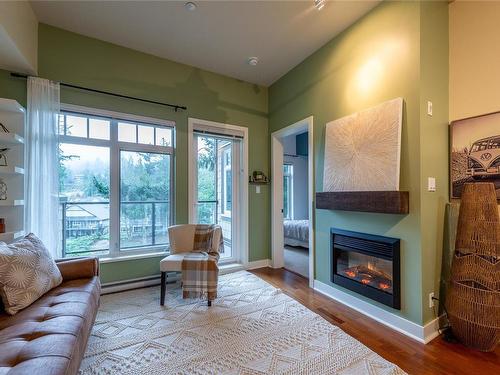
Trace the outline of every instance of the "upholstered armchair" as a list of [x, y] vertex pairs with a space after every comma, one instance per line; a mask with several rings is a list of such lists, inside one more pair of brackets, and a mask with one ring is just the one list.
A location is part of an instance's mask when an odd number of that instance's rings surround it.
[[[160, 304], [164, 306], [166, 292], [167, 272], [182, 272], [182, 263], [185, 255], [194, 251], [194, 241], [196, 226], [196, 224], [183, 224], [169, 227], [168, 230], [170, 245], [170, 255], [169, 255], [160, 261], [161, 283]], [[220, 226], [216, 226], [211, 243], [212, 245], [212, 249], [206, 249], [206, 253], [215, 252], [219, 252], [219, 246], [222, 234], [222, 229]], [[197, 249], [195, 250], [199, 251], [202, 249]], [[209, 305], [211, 305], [211, 301], [209, 301]]]

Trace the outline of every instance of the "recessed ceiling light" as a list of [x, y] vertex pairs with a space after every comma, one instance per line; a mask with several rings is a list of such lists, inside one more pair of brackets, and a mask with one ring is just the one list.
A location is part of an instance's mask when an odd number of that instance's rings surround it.
[[322, 9], [325, 5], [326, 4], [326, 0], [314, 0], [314, 5], [318, 11]]
[[196, 10], [197, 6], [194, 2], [188, 2], [184, 4], [185, 9], [189, 11], [193, 11]]
[[252, 66], [256, 66], [257, 65], [259, 61], [258, 57], [249, 57], [247, 61], [248, 64]]

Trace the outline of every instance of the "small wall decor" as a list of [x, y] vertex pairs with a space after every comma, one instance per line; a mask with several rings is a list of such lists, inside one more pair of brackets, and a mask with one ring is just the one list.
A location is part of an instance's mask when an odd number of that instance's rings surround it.
[[450, 282], [446, 299], [446, 306], [451, 328], [454, 335], [466, 345], [481, 351], [493, 351], [500, 341], [500, 275], [498, 268], [500, 261], [500, 221], [497, 204], [495, 188], [494, 183], [466, 183], [463, 188], [458, 220], [455, 249], [452, 261]]
[[6, 155], [7, 151], [9, 151], [9, 148], [1, 148], [0, 151], [0, 166], [8, 166]]
[[[500, 186], [500, 112], [497, 112], [464, 119], [458, 120], [452, 122], [450, 132], [451, 136], [450, 149], [450, 191], [451, 198], [460, 198], [465, 182], [484, 181], [494, 182], [496, 186]], [[497, 200], [500, 199], [500, 189], [496, 191]]]
[[7, 184], [2, 180], [4, 179], [0, 179], [0, 200], [7, 200]]
[[263, 172], [259, 171], [254, 171], [252, 175], [252, 176], [249, 177], [249, 182], [252, 183], [260, 183], [265, 184], [269, 182], [268, 178]]
[[403, 98], [396, 98], [369, 109], [326, 123], [325, 156], [323, 187], [323, 191], [328, 192], [355, 191], [395, 191], [399, 189], [401, 134], [403, 106]]
[[0, 233], [5, 233], [6, 231], [5, 223], [5, 219], [4, 218], [0, 218]]

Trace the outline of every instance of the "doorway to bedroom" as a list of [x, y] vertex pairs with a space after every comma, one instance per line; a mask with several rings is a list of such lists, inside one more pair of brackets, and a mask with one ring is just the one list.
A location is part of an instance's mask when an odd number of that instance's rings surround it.
[[272, 162], [273, 216], [273, 240], [272, 263], [274, 268], [284, 268], [308, 279], [311, 285], [314, 279], [313, 216], [313, 185], [312, 116], [276, 132], [272, 133]]
[[308, 239], [309, 235], [308, 190], [308, 185], [307, 181], [308, 169], [307, 161], [308, 155], [308, 131], [297, 134], [292, 134], [282, 138], [283, 150], [283, 201], [284, 257], [284, 268], [307, 278], [309, 278], [309, 246]]

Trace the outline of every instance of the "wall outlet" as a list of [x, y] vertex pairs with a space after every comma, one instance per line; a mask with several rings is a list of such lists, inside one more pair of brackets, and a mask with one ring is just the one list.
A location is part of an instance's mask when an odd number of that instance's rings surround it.
[[430, 116], [434, 115], [433, 114], [433, 103], [431, 101], [427, 101], [427, 114]]
[[434, 292], [430, 292], [432, 293], [429, 293], [429, 308], [433, 308], [434, 306], [434, 299], [433, 301], [434, 296]]

